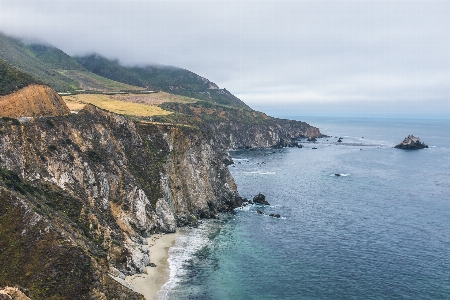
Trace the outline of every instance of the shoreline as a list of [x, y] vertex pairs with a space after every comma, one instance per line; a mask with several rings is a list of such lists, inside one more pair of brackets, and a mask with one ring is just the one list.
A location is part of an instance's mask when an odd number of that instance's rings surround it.
[[156, 267], [146, 266], [146, 274], [136, 274], [132, 276], [126, 276], [125, 281], [130, 285], [139, 293], [143, 294], [146, 300], [158, 300], [158, 293], [163, 285], [169, 280], [170, 270], [168, 260], [168, 254], [169, 248], [173, 246], [177, 238], [180, 234], [178, 228], [175, 233], [161, 234], [155, 234], [148, 238], [147, 237], [148, 247], [148, 251], [150, 259], [150, 263], [156, 264]]

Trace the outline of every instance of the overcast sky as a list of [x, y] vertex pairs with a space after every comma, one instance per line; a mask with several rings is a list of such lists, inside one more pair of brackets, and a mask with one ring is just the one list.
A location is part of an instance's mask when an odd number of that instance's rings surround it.
[[282, 1], [221, 1], [217, 0], [201, 1], [158, 1], [40, 0], [0, 0], [0, 31], [12, 35], [38, 39], [49, 43], [72, 55], [80, 55], [95, 52], [110, 58], [117, 58], [127, 65], [156, 63], [176, 66], [188, 69], [227, 89], [255, 109], [274, 115], [295, 115], [441, 117], [450, 118], [450, 1]]

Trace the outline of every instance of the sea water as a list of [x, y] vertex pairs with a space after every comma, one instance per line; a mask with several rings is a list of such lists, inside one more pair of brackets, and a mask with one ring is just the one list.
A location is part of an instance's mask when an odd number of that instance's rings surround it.
[[[185, 229], [169, 252], [171, 278], [158, 295], [164, 299], [450, 299], [450, 120], [368, 119], [341, 118], [297, 118], [320, 128], [321, 132], [330, 136], [313, 143], [302, 141], [303, 148], [236, 151], [231, 152], [235, 163], [230, 169], [241, 195], [250, 199], [262, 192], [271, 206], [252, 205], [238, 210], [233, 214], [222, 215], [220, 220], [207, 220], [197, 229]], [[414, 151], [394, 149], [409, 133], [419, 137], [431, 148]], [[281, 218], [268, 217], [270, 213], [280, 214]], [[265, 215], [256, 213], [259, 208]]]

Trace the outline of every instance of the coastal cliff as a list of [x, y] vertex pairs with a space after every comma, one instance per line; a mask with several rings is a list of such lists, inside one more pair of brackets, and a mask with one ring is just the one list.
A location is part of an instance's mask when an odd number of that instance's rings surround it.
[[317, 138], [323, 136], [318, 128], [312, 126], [304, 122], [270, 117], [263, 113], [252, 110], [242, 109], [234, 107], [216, 105], [208, 103], [202, 102], [187, 104], [171, 102], [166, 102], [159, 106], [175, 113], [168, 116], [158, 116], [151, 119], [163, 122], [171, 122], [177, 124], [187, 124], [199, 128], [210, 141], [225, 149], [232, 149], [273, 148], [295, 146], [298, 138]]
[[[108, 273], [117, 278], [143, 271], [150, 260], [143, 244], [146, 237], [155, 232], [174, 232], [177, 225], [195, 224], [198, 218], [215, 216], [218, 212], [230, 210], [239, 205], [241, 201], [232, 178], [227, 168], [228, 155], [206, 139], [199, 130], [186, 126], [173, 126], [134, 122], [124, 117], [88, 105], [78, 113], [65, 116], [36, 118], [25, 124], [6, 118], [0, 120], [2, 133], [0, 137], [1, 197], [0, 261], [5, 271], [0, 273], [0, 286], [22, 286], [32, 299], [60, 299], [63, 292], [66, 299], [81, 299], [114, 293], [129, 299], [139, 299], [139, 295], [117, 283]], [[11, 255], [18, 258], [12, 262]]]
[[[227, 166], [233, 163], [226, 149], [259, 148], [293, 146], [299, 137], [321, 137], [320, 130], [303, 122], [277, 119], [255, 111], [224, 89], [220, 89], [210, 81], [189, 71], [170, 68], [148, 69], [139, 76], [147, 86], [156, 85], [180, 95], [198, 97], [194, 99], [169, 100], [159, 105], [172, 113], [162, 116], [117, 115], [89, 104], [72, 115], [63, 100], [50, 86], [65, 86], [72, 81], [42, 74], [71, 74], [81, 72], [102, 87], [111, 87], [116, 91], [127, 85], [98, 78], [84, 69], [68, 70], [63, 67], [78, 65], [56, 48], [32, 46], [33, 53], [52, 54], [43, 60], [29, 59], [29, 49], [22, 44], [7, 53], [22, 52], [20, 61], [14, 60], [16, 68], [0, 59], [0, 297], [16, 288], [31, 299], [144, 299], [123, 281], [125, 276], [143, 272], [150, 262], [145, 239], [152, 234], [175, 232], [178, 226], [197, 226], [199, 218], [216, 218], [218, 213], [232, 210], [243, 203]], [[29, 63], [39, 67], [37, 79], [20, 70]], [[52, 62], [58, 62], [58, 69], [51, 69]]]

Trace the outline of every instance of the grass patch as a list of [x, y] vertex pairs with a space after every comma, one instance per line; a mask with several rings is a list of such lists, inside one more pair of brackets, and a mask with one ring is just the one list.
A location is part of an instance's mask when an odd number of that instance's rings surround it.
[[[70, 110], [80, 110], [86, 104], [92, 104], [96, 106], [105, 110], [113, 112], [118, 114], [134, 116], [141, 117], [162, 116], [171, 114], [172, 113], [157, 106], [140, 103], [135, 103], [122, 101], [113, 99], [114, 95], [92, 94], [80, 94], [78, 95], [68, 96], [64, 96], [63, 98]], [[149, 96], [147, 95], [141, 95], [144, 96]]]
[[57, 146], [53, 145], [49, 145], [48, 147], [49, 151], [52, 151], [53, 152], [57, 150]]
[[29, 184], [25, 182], [15, 173], [6, 169], [0, 167], [0, 180], [10, 189], [15, 190], [21, 193], [21, 194], [34, 193], [36, 189], [32, 186]]
[[93, 162], [97, 162], [98, 163], [102, 162], [102, 158], [94, 151], [88, 151], [88, 156]]
[[1, 117], [1, 120], [9, 124], [16, 125], [14, 126], [19, 126], [21, 125], [19, 121], [20, 120], [18, 120], [14, 118], [5, 117]]
[[123, 83], [108, 79], [87, 71], [75, 70], [58, 70], [59, 73], [66, 76], [71, 79], [76, 81], [80, 83], [80, 88], [86, 90], [109, 91], [134, 90], [138, 91], [140, 90], [144, 90], [144, 88], [139, 87]]
[[49, 127], [54, 128], [55, 126], [55, 125], [52, 120], [48, 119], [45, 121], [46, 123]]

